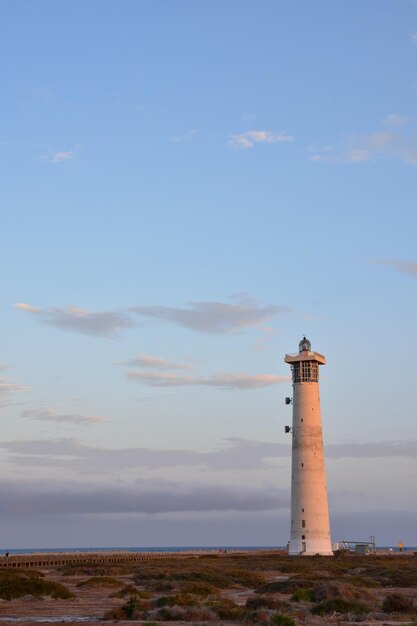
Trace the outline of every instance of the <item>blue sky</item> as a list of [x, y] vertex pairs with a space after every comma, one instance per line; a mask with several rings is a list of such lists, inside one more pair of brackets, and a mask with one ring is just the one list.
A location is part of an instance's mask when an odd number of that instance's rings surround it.
[[292, 393], [283, 354], [295, 351], [303, 333], [329, 361], [321, 373], [321, 394], [333, 539], [376, 535], [378, 543], [417, 543], [415, 506], [417, 437], [414, 398], [417, 285], [416, 215], [417, 165], [417, 3], [405, 0], [261, 2], [75, 1], [64, 3], [16, 0], [1, 7], [0, 193], [1, 235], [0, 469], [1, 532], [5, 548], [32, 546], [213, 544], [284, 545], [289, 533], [290, 441], [283, 428], [292, 418], [282, 399]]

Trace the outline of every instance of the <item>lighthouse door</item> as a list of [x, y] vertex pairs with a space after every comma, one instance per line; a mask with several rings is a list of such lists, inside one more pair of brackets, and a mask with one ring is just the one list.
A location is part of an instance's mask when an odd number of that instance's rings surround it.
[[306, 542], [302, 542], [302, 552], [305, 552], [306, 550]]

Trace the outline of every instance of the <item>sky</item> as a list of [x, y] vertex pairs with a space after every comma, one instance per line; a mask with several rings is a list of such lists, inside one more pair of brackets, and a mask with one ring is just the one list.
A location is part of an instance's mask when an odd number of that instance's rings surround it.
[[293, 394], [285, 354], [295, 352], [304, 333], [328, 361], [319, 373], [332, 539], [365, 540], [375, 534], [378, 545], [417, 545], [417, 433], [415, 400], [417, 281], [417, 3], [413, 0], [262, 0], [173, 0], [70, 0], [6, 0], [0, 6], [0, 224], [0, 321], [0, 548], [99, 546], [251, 545], [282, 546], [289, 540], [291, 439], [283, 427], [291, 422], [291, 409], [283, 400]]

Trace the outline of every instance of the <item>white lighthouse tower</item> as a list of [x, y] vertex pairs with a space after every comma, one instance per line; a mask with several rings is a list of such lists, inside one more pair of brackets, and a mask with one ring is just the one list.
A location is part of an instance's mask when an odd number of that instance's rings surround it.
[[[331, 542], [322, 430], [319, 389], [319, 366], [326, 363], [325, 357], [317, 352], [312, 352], [310, 341], [304, 337], [299, 345], [299, 353], [295, 355], [286, 355], [284, 360], [291, 365], [293, 386], [293, 418], [292, 429], [286, 427], [287, 432], [292, 430], [292, 470], [291, 493], [291, 537], [288, 550], [290, 555], [333, 555]], [[292, 401], [287, 399], [288, 404]]]

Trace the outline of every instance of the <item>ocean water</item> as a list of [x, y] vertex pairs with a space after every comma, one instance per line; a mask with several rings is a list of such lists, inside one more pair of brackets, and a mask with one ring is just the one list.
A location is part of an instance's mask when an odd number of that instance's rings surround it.
[[[237, 546], [219, 545], [217, 546], [165, 546], [143, 547], [116, 546], [114, 547], [87, 547], [43, 548], [24, 548], [20, 549], [0, 548], [0, 555], [5, 554], [7, 551], [10, 555], [17, 554], [52, 553], [62, 553], [60, 554], [75, 553], [106, 552], [115, 552], [119, 551], [126, 552], [181, 552], [190, 551], [197, 552], [199, 551], [216, 553], [220, 551], [232, 551], [236, 550], [253, 551], [261, 550], [276, 551], [286, 550], [286, 546]], [[377, 551], [384, 551], [391, 550], [394, 552], [400, 552], [397, 546], [376, 546]], [[417, 547], [407, 545], [403, 551], [408, 552], [412, 552], [417, 551]]]
[[220, 545], [218, 546], [171, 546], [137, 547], [123, 547], [119, 546], [111, 547], [99, 547], [43, 548], [28, 548], [18, 549], [0, 548], [0, 554], [7, 552], [10, 554], [54, 553], [78, 553], [101, 552], [113, 552], [117, 551], [132, 552], [165, 552], [202, 551], [206, 552], [209, 551], [214, 553], [225, 550], [227, 551], [236, 550], [247, 550], [251, 551], [260, 550], [283, 550], [285, 547], [269, 546], [234, 546]]

